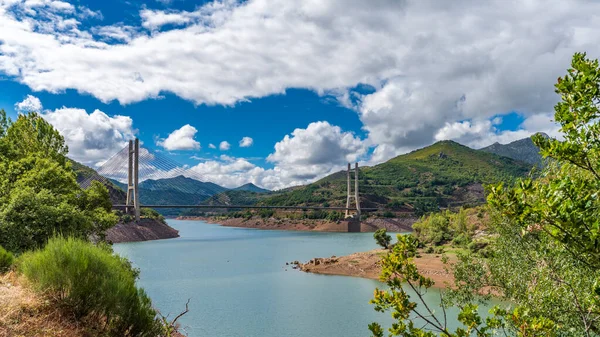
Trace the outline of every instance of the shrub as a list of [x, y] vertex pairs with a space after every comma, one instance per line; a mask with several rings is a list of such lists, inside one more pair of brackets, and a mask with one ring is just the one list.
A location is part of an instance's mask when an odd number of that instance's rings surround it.
[[270, 209], [261, 209], [259, 212], [260, 217], [264, 219], [273, 217], [274, 213], [275, 214], [274, 210]]
[[455, 246], [460, 247], [465, 247], [470, 243], [471, 239], [466, 234], [462, 233], [461, 233], [452, 240], [452, 244]]
[[444, 252], [444, 247], [436, 247], [434, 251], [435, 254], [443, 254]]
[[1, 245], [0, 248], [0, 273], [3, 273], [9, 270], [12, 265], [13, 265], [14, 261], [14, 257], [11, 252], [6, 251]]
[[50, 239], [44, 249], [24, 254], [19, 261], [19, 270], [31, 281], [35, 288], [53, 296], [59, 304], [71, 311], [79, 319], [94, 322], [106, 322], [99, 328], [110, 335], [127, 336], [158, 336], [164, 328], [157, 318], [157, 313], [151, 306], [151, 301], [144, 291], [135, 286], [136, 273], [127, 260], [113, 254], [108, 246], [99, 247], [78, 239], [61, 237]]
[[334, 211], [328, 214], [326, 218], [328, 220], [334, 222], [341, 220], [344, 218], [344, 214], [342, 212]]
[[396, 215], [392, 212], [390, 211], [386, 211], [383, 213], [383, 217], [388, 218], [394, 218], [395, 216]]
[[439, 245], [450, 239], [451, 235], [449, 232], [449, 219], [443, 214], [433, 214], [427, 217], [424, 217], [419, 221], [412, 225], [415, 232], [415, 236], [421, 241], [425, 243], [431, 243], [435, 245]]
[[474, 241], [469, 244], [467, 248], [473, 253], [478, 253], [489, 245], [489, 242], [487, 241], [480, 240], [478, 241]]
[[151, 208], [141, 208], [140, 211], [140, 215], [143, 217], [151, 219], [156, 219], [162, 222], [166, 221], [165, 220], [164, 216], [157, 211]]
[[429, 254], [433, 254], [435, 250], [434, 249], [432, 246], [428, 246], [425, 250], [425, 253]]

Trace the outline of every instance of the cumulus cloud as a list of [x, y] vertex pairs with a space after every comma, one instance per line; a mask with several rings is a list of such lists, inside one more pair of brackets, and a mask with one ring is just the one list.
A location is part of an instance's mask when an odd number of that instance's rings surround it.
[[231, 144], [226, 141], [222, 141], [219, 145], [219, 149], [222, 151], [226, 151], [230, 149], [231, 145]]
[[239, 145], [241, 147], [248, 147], [252, 146], [254, 141], [253, 140], [251, 137], [244, 137], [240, 140]]
[[176, 25], [180, 25], [188, 23], [193, 19], [184, 13], [168, 12], [160, 10], [154, 11], [155, 10], [143, 9], [140, 13], [142, 20], [142, 26], [149, 29], [155, 29], [167, 24]]
[[196, 150], [201, 148], [200, 143], [194, 139], [197, 132], [196, 128], [188, 124], [187, 124], [178, 129], [172, 132], [166, 139], [162, 139], [157, 141], [157, 145], [162, 147], [167, 150], [171, 151], [176, 150]]
[[499, 124], [499, 119], [470, 121], [447, 123], [435, 133], [435, 140], [453, 140], [473, 148], [481, 148], [497, 142], [503, 144], [509, 143], [513, 141], [529, 137], [537, 132], [543, 132], [552, 137], [560, 139], [564, 136], [559, 131], [559, 125], [552, 121], [552, 114], [546, 113], [532, 116], [524, 120], [516, 130], [498, 130], [495, 125]]
[[209, 148], [214, 149], [216, 149], [216, 146], [214, 144], [210, 143], [209, 146]]
[[[105, 102], [116, 100], [124, 104], [158, 97], [166, 91], [198, 104], [217, 104], [230, 105], [253, 98], [282, 93], [288, 88], [307, 88], [321, 94], [332, 94], [345, 106], [356, 110], [368, 135], [365, 143], [375, 147], [372, 161], [381, 161], [403, 152], [429, 144], [440, 137], [467, 137], [480, 134], [500, 134], [486, 123], [491, 117], [513, 111], [521, 112], [527, 119], [521, 129], [532, 132], [552, 126], [543, 124], [557, 99], [552, 86], [558, 76], [563, 75], [574, 51], [587, 51], [591, 57], [599, 57], [600, 21], [588, 13], [600, 13], [600, 1], [531, 0], [524, 3], [507, 2], [503, 0], [452, 2], [379, 0], [371, 1], [289, 1], [263, 0], [210, 2], [192, 11], [165, 11], [146, 9], [136, 14], [145, 26], [126, 30], [114, 25], [81, 24], [83, 9], [61, 10], [49, 0], [34, 0], [44, 6], [25, 5], [27, 1], [0, 0], [0, 72], [38, 91], [60, 92], [69, 88], [90, 94]], [[360, 84], [372, 85], [375, 91], [365, 95], [349, 90]], [[119, 40], [108, 44], [107, 39]]]
[[69, 157], [88, 166], [95, 166], [102, 163], [126, 146], [129, 140], [135, 137], [136, 131], [133, 127], [133, 120], [129, 117], [116, 115], [111, 117], [98, 109], [89, 114], [83, 109], [62, 107], [53, 111], [45, 111], [41, 116], [55, 127], [63, 136], [69, 148]]
[[267, 156], [267, 161], [275, 163], [290, 178], [301, 180], [310, 180], [321, 176], [341, 167], [348, 162], [355, 162], [367, 152], [367, 146], [363, 141], [350, 132], [343, 132], [340, 127], [332, 125], [325, 121], [310, 123], [306, 129], [295, 129], [291, 135], [287, 135], [279, 142], [275, 144], [275, 152]]
[[38, 113], [42, 112], [42, 104], [40, 100], [36, 97], [31, 95], [27, 95], [27, 97], [22, 101], [15, 104], [15, 110], [20, 113], [34, 112], [38, 112]]

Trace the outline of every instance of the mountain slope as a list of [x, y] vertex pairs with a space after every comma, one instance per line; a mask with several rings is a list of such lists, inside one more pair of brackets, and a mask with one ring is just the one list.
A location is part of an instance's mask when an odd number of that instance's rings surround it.
[[139, 186], [140, 190], [153, 191], [175, 191], [199, 196], [203, 199], [222, 192], [228, 190], [228, 189], [210, 182], [204, 182], [180, 175], [172, 178], [154, 180], [150, 179], [141, 182]]
[[126, 191], [127, 185], [122, 189], [121, 184], [117, 184], [113, 181], [109, 179], [108, 180], [98, 174], [95, 170], [73, 160], [69, 159], [72, 168], [76, 175], [76, 181], [80, 184], [91, 178], [95, 180], [101, 181], [107, 187], [112, 204], [124, 204], [126, 200]]
[[257, 186], [251, 183], [248, 183], [246, 184], [233, 189], [235, 191], [247, 191], [259, 193], [268, 193], [272, 191], [265, 189], [264, 189]]
[[[480, 151], [497, 154], [498, 155], [526, 162], [535, 165], [542, 163], [542, 157], [539, 152], [539, 148], [534, 144], [531, 138], [526, 138], [506, 144], [495, 143], [487, 147], [480, 149]], [[541, 135], [548, 137], [545, 133]]]
[[[482, 185], [502, 181], [509, 181], [517, 177], [525, 176], [531, 169], [531, 164], [472, 149], [452, 141], [442, 141], [425, 148], [397, 157], [376, 166], [361, 168], [359, 175], [359, 186], [362, 207], [390, 207], [402, 210], [410, 211], [423, 205], [436, 206], [454, 206], [462, 204], [474, 204], [483, 202], [484, 196]], [[259, 203], [267, 205], [317, 205], [344, 206], [346, 198], [346, 173], [342, 171], [324, 178], [310, 185], [264, 199]]]

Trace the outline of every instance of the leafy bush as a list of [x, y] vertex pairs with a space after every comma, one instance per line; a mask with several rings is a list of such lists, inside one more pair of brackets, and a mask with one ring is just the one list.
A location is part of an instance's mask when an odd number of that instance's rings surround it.
[[438, 205], [435, 201], [431, 200], [418, 200], [413, 203], [414, 213], [417, 216], [422, 216], [433, 212], [437, 212], [439, 210], [439, 206]]
[[165, 220], [164, 216], [157, 211], [151, 208], [141, 208], [140, 211], [140, 215], [143, 217], [151, 219], [156, 219], [162, 222], [166, 221]]
[[471, 241], [471, 240], [468, 236], [463, 233], [462, 233], [458, 235], [452, 240], [452, 244], [455, 246], [460, 247], [466, 247]]
[[53, 296], [59, 304], [72, 311], [76, 318], [92, 322], [105, 322], [99, 328], [108, 334], [122, 336], [160, 336], [163, 326], [157, 318], [157, 313], [151, 306], [151, 301], [143, 290], [135, 286], [136, 273], [127, 260], [113, 254], [108, 246], [99, 247], [85, 241], [73, 238], [54, 238], [49, 240], [47, 245], [41, 250], [26, 253], [19, 259], [19, 269], [33, 284], [37, 289]]
[[342, 220], [344, 218], [344, 214], [342, 212], [334, 211], [328, 214], [326, 218], [329, 222], [330, 221], [334, 222]]
[[486, 248], [489, 244], [489, 242], [484, 240], [477, 240], [479, 241], [474, 241], [470, 243], [467, 247], [472, 253], [477, 253]]
[[272, 218], [275, 213], [273, 209], [261, 209], [259, 212], [260, 217], [264, 219], [267, 218]]
[[6, 251], [1, 245], [0, 248], [0, 273], [3, 273], [9, 270], [12, 265], [13, 265], [14, 261], [14, 257], [11, 252]]
[[395, 216], [396, 215], [392, 212], [390, 211], [386, 211], [383, 213], [383, 217], [388, 218], [394, 218]]
[[435, 245], [439, 245], [450, 239], [451, 235], [449, 231], [449, 219], [443, 214], [433, 214], [427, 217], [424, 217], [418, 222], [413, 225], [413, 230], [415, 231], [415, 235], [422, 243], [430, 243]]

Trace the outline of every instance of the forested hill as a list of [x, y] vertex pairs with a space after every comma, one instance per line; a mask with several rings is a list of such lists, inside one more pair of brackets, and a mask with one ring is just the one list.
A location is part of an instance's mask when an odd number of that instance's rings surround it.
[[[384, 207], [401, 211], [414, 211], [418, 214], [441, 207], [479, 204], [484, 201], [485, 195], [482, 185], [502, 181], [509, 181], [526, 175], [531, 170], [531, 164], [479, 150], [475, 150], [452, 141], [442, 141], [429, 146], [394, 158], [384, 163], [371, 167], [363, 167], [360, 171], [360, 192], [362, 207]], [[317, 206], [344, 206], [346, 201], [346, 172], [337, 172], [314, 183], [277, 192], [269, 192], [250, 183], [231, 191], [214, 183], [202, 182], [181, 176], [167, 179], [143, 181], [140, 185], [140, 195], [142, 204], [223, 204], [293, 206], [312, 205]], [[72, 162], [80, 182], [96, 172], [91, 169], [77, 163]], [[116, 199], [124, 199], [125, 193], [121, 190], [126, 188], [123, 184], [113, 181], [109, 188]], [[179, 215], [182, 210], [168, 210], [167, 215]]]
[[[530, 137], [522, 139], [506, 144], [495, 143], [487, 147], [482, 148], [481, 151], [488, 152], [526, 162], [534, 165], [542, 163], [542, 157], [537, 146], [533, 142]], [[539, 133], [545, 137], [549, 137], [545, 133]]]
[[[360, 185], [363, 207], [384, 207], [408, 210], [434, 208], [438, 206], [455, 206], [463, 204], [476, 204], [484, 201], [484, 194], [482, 185], [502, 181], [509, 181], [526, 175], [531, 170], [531, 165], [524, 162], [469, 148], [452, 141], [442, 141], [429, 146], [394, 158], [384, 163], [371, 167], [365, 167], [360, 170]], [[301, 205], [344, 206], [346, 199], [346, 172], [338, 172], [309, 185], [261, 200], [260, 204], [285, 205]]]
[[268, 193], [272, 191], [262, 188], [261, 188], [251, 183], [248, 183], [233, 189], [235, 191], [246, 191], [260, 193]]
[[79, 185], [91, 177], [98, 177], [98, 180], [102, 179], [109, 192], [110, 199], [113, 204], [124, 204], [126, 200], [126, 185], [124, 189], [119, 185], [121, 184], [115, 182], [115, 181], [103, 179], [101, 177], [95, 170], [73, 160], [68, 159], [71, 164], [71, 166], [76, 175], [76, 179]]

